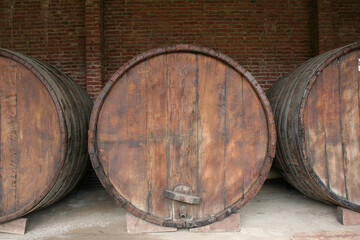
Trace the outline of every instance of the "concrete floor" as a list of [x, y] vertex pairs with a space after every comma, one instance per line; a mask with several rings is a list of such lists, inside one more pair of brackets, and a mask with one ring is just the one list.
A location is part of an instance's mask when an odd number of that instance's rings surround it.
[[125, 215], [126, 211], [114, 204], [105, 191], [80, 191], [72, 193], [59, 202], [49, 207], [28, 215], [28, 226], [26, 234], [22, 236], [7, 234], [0, 234], [0, 239], [18, 239], [23, 240], [34, 239], [38, 240], [59, 239], [71, 239], [82, 240], [103, 239], [110, 240], [114, 239], [133, 240], [174, 239], [189, 240], [198, 239], [202, 240], [221, 239], [231, 239], [253, 240], [257, 239], [276, 240], [288, 239], [295, 240], [312, 240], [316, 239], [333, 240], [345, 239], [350, 240], [360, 239], [360, 226], [342, 226], [336, 219], [336, 207], [327, 205], [307, 198], [289, 186], [281, 179], [267, 181], [257, 196], [240, 210], [242, 228], [240, 233], [190, 233], [185, 230], [169, 233], [126, 234]]

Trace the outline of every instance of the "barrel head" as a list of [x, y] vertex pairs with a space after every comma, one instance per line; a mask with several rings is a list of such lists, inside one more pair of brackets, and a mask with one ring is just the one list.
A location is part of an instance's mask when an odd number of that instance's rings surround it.
[[[185, 45], [154, 50], [137, 57], [115, 74], [95, 104], [95, 108], [92, 114], [90, 134], [90, 149], [93, 166], [97, 166], [96, 171], [105, 188], [114, 196], [115, 200], [135, 215], [157, 224], [182, 228], [196, 227], [220, 220], [235, 211], [253, 197], [262, 184], [270, 167], [275, 143], [271, 110], [264, 94], [251, 75], [229, 58], [211, 50]], [[189, 189], [180, 196], [174, 194], [169, 197], [180, 186], [185, 186]]]

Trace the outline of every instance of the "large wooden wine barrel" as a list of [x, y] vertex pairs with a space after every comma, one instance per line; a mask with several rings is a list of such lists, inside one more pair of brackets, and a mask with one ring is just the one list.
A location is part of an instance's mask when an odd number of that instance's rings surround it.
[[270, 168], [275, 150], [275, 129], [269, 103], [264, 93], [251, 74], [228, 57], [208, 49], [186, 45], [178, 45], [152, 50], [136, 57], [116, 72], [108, 82], [95, 103], [90, 122], [89, 139], [89, 148], [92, 164], [101, 182], [117, 203], [137, 217], [156, 224], [181, 228], [190, 228], [205, 225], [223, 219], [237, 210], [254, 196], [262, 185]]
[[64, 196], [75, 186], [85, 169], [87, 160], [87, 134], [89, 118], [92, 106], [92, 102], [85, 92], [72, 80], [53, 67], [36, 59], [4, 49], [0, 49], [0, 117], [1, 121], [0, 128], [0, 222], [8, 221], [50, 204]]
[[277, 81], [267, 93], [272, 106], [276, 121], [278, 141], [275, 165], [291, 184], [308, 196], [325, 202], [332, 203], [360, 211], [360, 111], [359, 107], [360, 61], [360, 43], [356, 43], [324, 53], [305, 62]]

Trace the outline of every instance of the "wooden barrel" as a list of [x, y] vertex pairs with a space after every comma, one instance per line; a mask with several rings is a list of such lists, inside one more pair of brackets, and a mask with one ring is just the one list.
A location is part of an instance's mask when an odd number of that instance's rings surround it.
[[236, 211], [256, 194], [262, 185], [270, 168], [275, 150], [275, 129], [269, 103], [264, 93], [251, 74], [228, 57], [208, 49], [186, 45], [177, 45], [169, 47], [152, 50], [136, 57], [117, 71], [107, 83], [96, 102], [90, 119], [89, 142], [89, 150], [92, 163], [101, 182], [116, 202], [137, 217], [159, 225], [186, 228], [198, 227], [221, 220]]
[[87, 160], [87, 134], [89, 117], [91, 112], [92, 102], [85, 92], [72, 80], [52, 66], [33, 58], [4, 49], [0, 49], [0, 137], [1, 141], [0, 148], [0, 222], [6, 222], [48, 205], [61, 198], [73, 188], [81, 176], [86, 166]]
[[288, 74], [278, 80], [269, 90], [267, 94], [271, 103], [276, 122], [278, 140], [275, 165], [289, 182], [306, 195], [312, 198], [350, 208], [360, 212], [360, 117], [359, 113], [360, 55], [360, 43], [356, 43], [330, 51], [313, 58], [298, 66]]

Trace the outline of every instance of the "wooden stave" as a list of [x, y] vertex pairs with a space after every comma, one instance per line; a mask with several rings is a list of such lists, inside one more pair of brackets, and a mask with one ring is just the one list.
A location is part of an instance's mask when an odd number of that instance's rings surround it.
[[[57, 184], [38, 205], [34, 210], [43, 207], [47, 206], [61, 198], [65, 195], [64, 192], [70, 186], [71, 190], [74, 186], [70, 185], [70, 181], [74, 176], [76, 169], [79, 168], [79, 163], [81, 166], [81, 162], [74, 160], [76, 156], [76, 151], [67, 151], [68, 154], [66, 158], [67, 162], [64, 164], [64, 168], [61, 170], [62, 172], [57, 182]], [[64, 106], [72, 106], [68, 109], [74, 108], [68, 111], [71, 114], [65, 114], [67, 121], [71, 124], [66, 124], [67, 128], [67, 136], [72, 136], [72, 126], [79, 126], [79, 122], [76, 121], [76, 114], [72, 114], [74, 111], [78, 112], [78, 108], [75, 99], [72, 98], [72, 89], [67, 86], [64, 81], [58, 81], [57, 84], [59, 87], [60, 92], [57, 95], [63, 96]], [[51, 68], [50, 65], [43, 63], [39, 60], [31, 59], [38, 63], [44, 73], [42, 74], [49, 74], [49, 79], [60, 79], [61, 75], [57, 76], [50, 71]], [[68, 147], [71, 148], [76, 144], [78, 138], [68, 137]], [[74, 127], [74, 129], [79, 128], [80, 127]]]
[[[313, 169], [309, 166], [306, 156], [307, 155], [305, 137], [304, 115], [306, 102], [312, 86], [316, 80], [318, 75], [332, 62], [336, 59], [360, 48], [360, 42], [356, 42], [327, 52], [310, 59], [299, 65], [286, 75], [278, 79], [276, 83], [270, 88], [267, 94], [272, 107], [277, 127], [277, 140], [276, 155], [274, 161], [274, 166], [288, 182], [308, 197], [330, 204], [339, 205], [356, 211], [360, 211], [360, 205], [340, 197], [323, 184]], [[296, 93], [292, 96], [290, 101], [284, 100], [283, 94], [278, 93], [283, 90], [288, 91], [289, 82], [297, 82]], [[295, 155], [293, 161], [289, 158], [283, 158], [282, 146], [287, 144], [292, 151], [286, 154], [291, 155]], [[284, 108], [284, 104], [291, 101], [291, 107], [287, 107], [290, 112], [288, 115], [278, 113], [279, 108]], [[291, 137], [291, 131], [295, 137], [293, 141], [283, 141], [282, 136]], [[295, 162], [298, 167], [292, 170], [288, 167]], [[291, 123], [288, 125], [294, 128], [288, 128], [280, 122], [284, 122]], [[297, 76], [292, 80], [293, 75]], [[282, 86], [281, 90], [279, 86]]]
[[[65, 122], [64, 115], [62, 111], [62, 108], [59, 102], [55, 96], [53, 88], [56, 88], [57, 86], [48, 82], [31, 64], [26, 61], [30, 59], [28, 59], [23, 55], [4, 49], [0, 49], [0, 54], [2, 57], [6, 57], [14, 61], [16, 61], [23, 65], [29, 69], [37, 76], [48, 91], [52, 93], [51, 97], [52, 97], [54, 103], [57, 109], [60, 124], [61, 134], [61, 142], [62, 146], [66, 141], [67, 137], [67, 132], [65, 129]], [[26, 214], [28, 212], [36, 209], [36, 205], [40, 202], [39, 198], [42, 199], [46, 196], [48, 191], [51, 189], [50, 185], [53, 186], [60, 175], [60, 172], [56, 172], [56, 175], [53, 180], [45, 190], [35, 200], [22, 208], [11, 214], [5, 215], [0, 218], [0, 222], [5, 222], [9, 221]], [[59, 163], [60, 169], [65, 163], [66, 148], [62, 147], [61, 151], [61, 155]]]
[[[275, 152], [276, 136], [276, 132], [272, 113], [270, 105], [264, 92], [253, 76], [246, 70], [233, 60], [225, 55], [216, 52], [210, 49], [190, 45], [182, 44], [168, 47], [154, 49], [139, 55], [131, 60], [119, 69], [110, 79], [104, 87], [96, 101], [90, 118], [88, 145], [91, 163], [99, 179], [103, 186], [117, 204], [123, 207], [129, 212], [138, 217], [149, 222], [167, 227], [188, 228], [198, 227], [210, 224], [221, 220], [235, 212], [252, 198], [260, 189], [263, 184], [270, 169]], [[175, 52], [190, 52], [203, 54], [212, 57], [229, 65], [246, 78], [257, 95], [263, 107], [266, 117], [268, 129], [268, 140], [267, 153], [259, 177], [250, 190], [244, 197], [223, 211], [206, 219], [202, 219], [185, 224], [175, 223], [171, 220], [165, 220], [151, 215], [138, 209], [133, 205], [121, 196], [109, 182], [102, 168], [102, 165], [97, 155], [98, 152], [96, 142], [97, 133], [96, 133], [98, 117], [103, 103], [112, 86], [116, 84], [117, 80], [130, 69], [137, 64], [147, 59], [155, 56]]]
[[[294, 96], [302, 89], [299, 85], [304, 75], [304, 69], [312, 65], [312, 61], [308, 61], [299, 66], [279, 80], [270, 88], [267, 94], [272, 105], [277, 127], [278, 134], [276, 158], [280, 161], [274, 161], [274, 167], [280, 171], [284, 177], [288, 181], [297, 188], [305, 191], [307, 195], [311, 195], [313, 198], [320, 199], [322, 195], [317, 195], [313, 184], [306, 179], [308, 178], [301, 178], [299, 169], [295, 168], [294, 164], [285, 160], [291, 157], [288, 157], [295, 154], [289, 150], [293, 148], [292, 142], [288, 142], [283, 140], [287, 135], [284, 138], [284, 133], [288, 133], [278, 129], [286, 129], [287, 125], [292, 126], [291, 122], [283, 112], [286, 111], [289, 115], [289, 107], [285, 105], [293, 102]], [[295, 75], [295, 81], [287, 81], [288, 78], [292, 78]], [[302, 164], [302, 161], [297, 161], [296, 165]], [[282, 85], [281, 89], [276, 85]], [[287, 94], [281, 94], [285, 90]], [[295, 94], [291, 91], [296, 91], [296, 94]], [[288, 156], [287, 158], [283, 157], [284, 155]], [[294, 157], [291, 159], [298, 159]]]
[[[53, 180], [41, 194], [30, 203], [22, 208], [10, 214], [0, 217], [0, 223], [9, 221], [46, 206], [58, 200], [64, 196], [75, 187], [75, 182], [77, 183], [82, 175], [87, 164], [87, 154], [86, 149], [88, 122], [90, 114], [92, 103], [91, 99], [87, 96], [86, 92], [79, 87], [76, 83], [55, 68], [46, 63], [28, 56], [5, 49], [0, 49], [0, 56], [8, 58], [21, 64], [33, 73], [42, 83], [49, 93], [56, 107], [58, 114], [61, 133], [61, 153], [59, 161], [59, 167]], [[81, 157], [77, 157], [76, 151], [69, 151], [67, 145], [71, 146], [77, 138], [73, 138], [70, 142], [68, 137], [75, 134], [82, 137], [81, 141], [83, 146]], [[73, 104], [75, 98], [70, 96], [76, 92], [81, 94], [76, 98], [85, 111], [76, 112]], [[81, 169], [81, 173], [76, 176], [73, 181], [69, 182], [70, 186], [63, 183]], [[73, 124], [79, 124], [79, 133], [77, 133], [70, 128]], [[68, 167], [70, 163], [75, 163], [74, 169], [70, 167], [70, 171], [64, 171], [64, 167]], [[63, 79], [67, 79], [68, 83], [62, 83]], [[57, 72], [58, 75], [51, 73], [51, 71]], [[68, 114], [68, 112], [77, 114]], [[66, 189], [65, 192], [62, 188]]]
[[[76, 153], [73, 151], [67, 151], [68, 154], [66, 158], [68, 161], [64, 166], [62, 172], [65, 174], [61, 174], [57, 183], [60, 185], [55, 185], [54, 189], [57, 191], [50, 191], [46, 197], [39, 203], [39, 207], [46, 206], [53, 201], [59, 198], [63, 195], [64, 185], [66, 189], [66, 186], [69, 181], [73, 175], [73, 171], [75, 170], [77, 162], [75, 161], [69, 161], [75, 157], [74, 154]], [[68, 87], [66, 90], [66, 84], [61, 84], [64, 82], [60, 81], [59, 84], [61, 86], [59, 95], [66, 95], [65, 99], [67, 101], [66, 105], [69, 105], [75, 109], [68, 112], [72, 113], [77, 107], [76, 104], [71, 97], [64, 92], [68, 92], [70, 95]], [[78, 124], [75, 120], [73, 114], [68, 114], [70, 115], [64, 114], [68, 116], [68, 120], [72, 124], [66, 124], [68, 132], [67, 137], [72, 135], [72, 131], [70, 130], [72, 126], [78, 126]], [[44, 67], [42, 70], [46, 71], [47, 74], [49, 74], [49, 78], [53, 79], [57, 77], [49, 71]], [[72, 147], [76, 139], [71, 138], [68, 137], [69, 145], [70, 149]], [[43, 64], [37, 61], [36, 61], [42, 68]], [[71, 176], [69, 178], [67, 175]]]
[[[78, 152], [72, 151], [74, 156], [68, 159], [73, 159], [71, 162], [77, 165], [69, 167], [69, 172], [56, 193], [52, 198], [48, 200], [44, 199], [44, 205], [39, 207], [45, 207], [55, 202], [60, 199], [66, 195], [72, 190], [82, 177], [84, 174], [89, 160], [86, 147], [87, 139], [87, 131], [80, 132], [78, 138], [72, 138], [72, 143], [69, 144], [69, 146], [75, 149], [79, 149]], [[80, 118], [80, 121], [76, 121], [72, 124], [79, 127], [74, 129], [87, 129], [92, 106], [92, 101], [85, 91], [78, 87], [76, 83], [67, 76], [63, 74], [54, 67], [46, 63], [38, 61], [43, 64], [48, 71], [53, 73], [58, 76], [56, 77], [60, 79], [59, 84], [67, 82], [64, 85], [65, 92], [71, 103], [71, 107], [75, 108], [71, 112], [76, 112], [73, 121], [78, 117]], [[85, 164], [79, 160], [86, 158]], [[76, 96], [82, 96], [79, 100]], [[86, 101], [81, 101], [82, 99], [86, 99]], [[81, 144], [78, 143], [80, 139]]]

